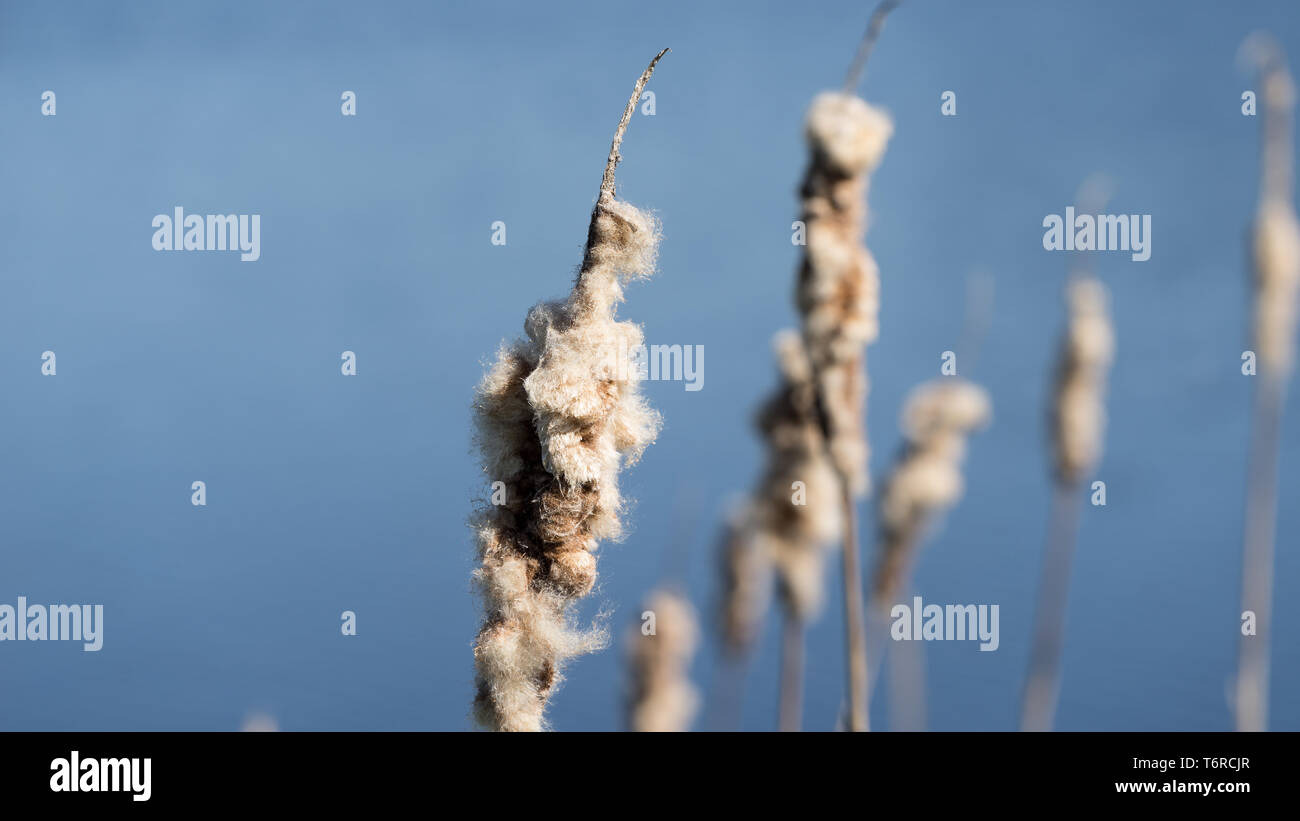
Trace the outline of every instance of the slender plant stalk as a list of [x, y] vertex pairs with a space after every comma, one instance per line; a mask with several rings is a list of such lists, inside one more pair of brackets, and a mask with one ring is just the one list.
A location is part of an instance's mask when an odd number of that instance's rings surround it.
[[901, 0], [885, 0], [877, 6], [870, 18], [866, 32], [860, 43], [857, 53], [846, 75], [844, 89], [845, 93], [851, 93], [860, 86], [867, 61], [874, 48], [884, 24], [885, 18], [894, 8], [901, 4]]
[[752, 647], [768, 605], [772, 582], [773, 560], [762, 540], [756, 537], [757, 529], [765, 518], [756, 515], [755, 508], [762, 503], [756, 498], [733, 506], [728, 515], [721, 542], [719, 569], [722, 582], [719, 619], [723, 653], [710, 690], [709, 707], [710, 728], [716, 730], [738, 730], [742, 722], [745, 678]]
[[1272, 576], [1276, 530], [1278, 455], [1281, 415], [1286, 387], [1280, 380], [1266, 372], [1260, 375], [1255, 400], [1249, 460], [1245, 522], [1242, 585], [1242, 609], [1255, 613], [1255, 632], [1253, 636], [1242, 636], [1240, 643], [1236, 699], [1236, 724], [1239, 731], [1259, 732], [1267, 729], [1270, 659], [1269, 648], [1272, 606]]
[[[1055, 491], [1052, 504], [1029, 663], [1023, 691], [1020, 728], [1024, 731], [1048, 731], [1052, 729], [1060, 686], [1070, 572], [1082, 507], [1082, 488], [1099, 461], [1103, 449], [1106, 415], [1104, 402], [1107, 376], [1114, 354], [1114, 335], [1109, 315], [1107, 289], [1092, 274], [1084, 258], [1077, 259], [1066, 286], [1068, 320], [1058, 361], [1051, 406], [1052, 470]], [[1084, 183], [1076, 199], [1086, 213], [1101, 213], [1109, 194], [1109, 183], [1095, 177]]]
[[802, 713], [802, 699], [805, 638], [805, 628], [799, 620], [788, 615], [783, 620], [783, 629], [778, 728], [783, 732], [797, 732], [801, 729]]
[[889, 664], [890, 672], [890, 731], [919, 732], [926, 730], [925, 643], [917, 641], [897, 642], [891, 649]]
[[1236, 726], [1239, 731], [1265, 731], [1268, 726], [1268, 712], [1273, 568], [1275, 548], [1280, 427], [1289, 376], [1293, 367], [1296, 338], [1297, 292], [1300, 288], [1300, 225], [1293, 206], [1294, 178], [1292, 122], [1296, 91], [1285, 58], [1275, 41], [1263, 34], [1250, 37], [1243, 49], [1258, 65], [1262, 114], [1259, 204], [1255, 220], [1252, 251], [1255, 285], [1254, 345], [1259, 363], [1250, 444], [1243, 544], [1242, 611], [1254, 613], [1255, 633], [1241, 635], [1235, 699]]
[[1038, 594], [1034, 635], [1031, 647], [1030, 664], [1022, 707], [1021, 726], [1022, 731], [1051, 731], [1059, 691], [1070, 573], [1082, 503], [1080, 486], [1060, 484], [1055, 490], [1049, 522], [1049, 539]]
[[841, 552], [846, 624], [845, 635], [848, 670], [849, 729], [854, 732], [869, 731], [868, 704], [868, 676], [862, 574], [859, 565], [859, 552], [856, 521], [856, 507], [848, 481], [841, 476], [844, 528], [844, 544]]

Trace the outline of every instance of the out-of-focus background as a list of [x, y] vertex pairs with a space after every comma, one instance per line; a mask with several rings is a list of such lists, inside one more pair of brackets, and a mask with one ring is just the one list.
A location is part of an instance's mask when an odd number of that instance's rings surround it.
[[[672, 46], [652, 80], [657, 113], [633, 118], [619, 171], [620, 196], [657, 211], [665, 225], [659, 276], [632, 288], [622, 315], [643, 322], [649, 343], [704, 346], [704, 390], [665, 380], [645, 387], [667, 422], [659, 440], [624, 478], [632, 533], [600, 553], [601, 584], [582, 612], [606, 609], [620, 641], [648, 591], [684, 565], [684, 582], [711, 631], [692, 674], [706, 692], [715, 674], [716, 543], [725, 503], [754, 484], [761, 457], [751, 413], [774, 381], [770, 335], [791, 324], [802, 115], [814, 93], [840, 84], [871, 3], [293, 4], [4, 4], [0, 21], [0, 602], [103, 603], [104, 650], [91, 654], [67, 642], [0, 642], [0, 729], [236, 729], [249, 714], [269, 714], [284, 729], [466, 729], [478, 608], [468, 585], [474, 558], [465, 516], [487, 487], [470, 446], [469, 393], [500, 340], [517, 335], [530, 305], [565, 293], [579, 259], [610, 138], [633, 81], [657, 49]], [[1043, 216], [1064, 211], [1085, 176], [1103, 171], [1117, 184], [1108, 211], [1152, 215], [1151, 260], [1099, 253], [1096, 267], [1111, 289], [1118, 341], [1103, 478], [1109, 504], [1085, 509], [1072, 584], [1058, 728], [1069, 730], [1229, 729], [1228, 683], [1234, 672], [1250, 378], [1239, 371], [1249, 329], [1243, 233], [1256, 199], [1258, 119], [1241, 115], [1241, 94], [1256, 82], [1235, 61], [1247, 33], [1267, 28], [1300, 63], [1300, 7], [1282, 2], [917, 3], [894, 11], [868, 67], [863, 96], [893, 113], [897, 130], [871, 188], [869, 245], [882, 268], [881, 340], [870, 349], [873, 473], [890, 464], [901, 400], [959, 343], [968, 273], [984, 268], [996, 283], [995, 314], [972, 377], [991, 390], [996, 420], [969, 448], [966, 495], [924, 550], [914, 585], [927, 602], [999, 604], [1001, 648], [980, 653], [972, 642], [926, 643], [931, 728], [1014, 729], [1048, 512], [1044, 410], [1069, 255], [1042, 249]], [[1300, 407], [1293, 401], [1283, 421], [1271, 726], [1300, 730]], [[622, 727], [623, 646], [574, 662], [548, 713], [557, 730]], [[235, 253], [155, 253], [151, 219], [180, 205], [189, 213], [260, 213], [262, 259], [241, 263]], [[835, 591], [809, 637], [805, 727], [831, 729], [844, 692], [840, 601]], [[772, 620], [752, 664], [743, 727], [775, 726], [777, 630]], [[341, 351], [356, 351], [358, 376], [340, 375]], [[343, 610], [357, 613], [358, 636], [339, 635]], [[340, 116], [342, 91], [357, 93], [357, 117]], [[940, 94], [956, 92], [958, 116], [940, 116]], [[207, 482], [207, 507], [189, 504], [194, 480]], [[57, 116], [40, 116], [42, 91], [57, 93]], [[40, 374], [44, 350], [57, 353], [57, 377]], [[507, 223], [507, 245], [490, 244], [495, 220]], [[886, 727], [887, 703], [875, 700], [872, 723]]]

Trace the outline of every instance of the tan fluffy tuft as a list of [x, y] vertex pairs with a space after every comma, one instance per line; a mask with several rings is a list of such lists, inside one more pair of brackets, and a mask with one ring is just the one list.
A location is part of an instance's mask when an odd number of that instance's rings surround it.
[[694, 610], [685, 598], [674, 592], [662, 590], [652, 594], [644, 609], [654, 614], [655, 632], [647, 636], [642, 628], [634, 630], [629, 637], [632, 686], [629, 708], [629, 728], [638, 732], [683, 732], [688, 730], [699, 706], [699, 694], [689, 679], [689, 668], [699, 640], [699, 630]]
[[899, 593], [913, 555], [931, 518], [956, 502], [963, 493], [964, 485], [961, 470], [968, 435], [987, 424], [991, 416], [991, 404], [986, 392], [975, 384], [949, 376], [922, 385], [913, 391], [905, 403], [901, 426], [906, 440], [900, 456], [882, 491], [878, 504], [879, 554], [874, 580], [874, 596], [878, 607], [887, 607]]
[[475, 713], [480, 725], [497, 730], [541, 730], [546, 699], [559, 683], [564, 660], [604, 646], [603, 631], [574, 628], [569, 615], [572, 603], [591, 592], [597, 580], [596, 548], [601, 540], [618, 538], [622, 531], [618, 476], [621, 466], [636, 459], [657, 434], [660, 421], [638, 392], [638, 370], [617, 358], [641, 343], [640, 327], [614, 319], [624, 282], [652, 274], [660, 228], [652, 216], [604, 195], [593, 213], [587, 251], [575, 286], [567, 301], [540, 303], [526, 317], [525, 338], [503, 348], [478, 388], [475, 401], [477, 436], [487, 477], [506, 484], [506, 503], [483, 507], [475, 518], [481, 564], [475, 575], [487, 615], [475, 645], [478, 690]]

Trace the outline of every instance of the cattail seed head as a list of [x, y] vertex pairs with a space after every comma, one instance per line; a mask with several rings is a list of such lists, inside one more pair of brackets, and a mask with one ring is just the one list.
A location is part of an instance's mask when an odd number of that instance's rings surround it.
[[867, 492], [868, 445], [864, 420], [867, 391], [864, 348], [878, 337], [879, 277], [876, 263], [861, 242], [866, 226], [865, 199], [869, 174], [878, 166], [893, 129], [889, 116], [854, 95], [828, 91], [815, 98], [807, 116], [806, 132], [811, 158], [801, 189], [802, 217], [807, 228], [807, 244], [796, 287], [796, 304], [801, 316], [806, 353], [813, 372], [833, 466], [858, 496]]
[[647, 635], [637, 628], [629, 635], [632, 688], [629, 704], [629, 727], [636, 732], [683, 732], [689, 729], [699, 704], [699, 696], [689, 677], [689, 667], [698, 643], [699, 631], [694, 610], [684, 597], [674, 592], [662, 590], [653, 594], [646, 603], [646, 609], [654, 614], [655, 634]]
[[617, 487], [620, 467], [635, 460], [658, 433], [659, 418], [639, 393], [639, 373], [610, 355], [635, 349], [642, 337], [638, 326], [614, 318], [626, 282], [652, 274], [661, 230], [654, 216], [614, 198], [613, 172], [619, 158], [618, 149], [633, 107], [654, 66], [654, 61], [639, 80], [615, 136], [600, 193], [591, 218], [583, 261], [571, 294], [562, 302], [542, 302], [526, 316], [524, 338], [503, 347], [477, 389], [474, 402], [477, 437], [486, 476], [506, 484], [506, 503], [482, 507], [473, 518], [480, 563], [473, 577], [484, 601], [485, 619], [475, 643], [476, 679], [475, 717], [484, 728], [528, 732], [544, 729], [544, 708], [567, 658], [603, 647], [606, 637], [601, 629], [580, 630], [571, 624], [571, 604], [592, 590], [597, 580], [595, 551], [600, 541], [620, 537], [623, 504]]
[[874, 581], [874, 597], [879, 606], [885, 606], [896, 597], [902, 585], [912, 555], [920, 544], [925, 526], [935, 515], [952, 506], [962, 496], [964, 485], [961, 470], [968, 434], [986, 425], [991, 417], [991, 404], [986, 392], [976, 384], [950, 377], [945, 377], [916, 387], [905, 402], [901, 425], [905, 440], [901, 454], [883, 488], [878, 502], [879, 556]]
[[784, 330], [773, 339], [781, 380], [777, 392], [761, 407], [757, 424], [767, 444], [767, 463], [755, 497], [755, 549], [771, 558], [777, 572], [779, 594], [784, 607], [797, 621], [808, 622], [820, 611], [824, 596], [824, 566], [830, 547], [840, 534], [841, 516], [839, 505], [838, 478], [826, 455], [824, 440], [817, 419], [812, 368], [799, 333]]
[[1067, 287], [1068, 326], [1061, 346], [1052, 411], [1052, 426], [1056, 480], [1066, 485], [1080, 483], [1096, 465], [1101, 453], [1106, 417], [1104, 402], [1106, 377], [1114, 354], [1114, 339], [1108, 312], [1108, 297], [1105, 287], [1095, 278], [1081, 277], [1070, 281]]
[[1297, 294], [1300, 289], [1300, 224], [1290, 203], [1272, 199], [1261, 204], [1255, 221], [1253, 249], [1255, 278], [1255, 346], [1261, 368], [1277, 376], [1288, 375], [1293, 367], [1296, 340]]

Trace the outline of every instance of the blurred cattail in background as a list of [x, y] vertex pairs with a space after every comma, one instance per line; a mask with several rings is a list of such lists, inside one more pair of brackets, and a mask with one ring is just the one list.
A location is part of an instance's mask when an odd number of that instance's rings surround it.
[[878, 335], [879, 279], [876, 263], [862, 243], [867, 218], [865, 201], [869, 175], [879, 164], [894, 127], [889, 116], [855, 95], [865, 63], [878, 37], [886, 14], [898, 4], [888, 0], [876, 8], [842, 91], [818, 94], [808, 112], [805, 131], [811, 156], [800, 190], [807, 245], [799, 268], [796, 295], [806, 353], [811, 367], [816, 415], [839, 486], [843, 538], [842, 565], [845, 605], [849, 730], [867, 730], [867, 672], [863, 595], [857, 543], [856, 500], [868, 493], [868, 442], [865, 421], [867, 389], [865, 349]]
[[603, 632], [578, 630], [570, 624], [569, 606], [592, 590], [596, 580], [595, 550], [600, 540], [620, 537], [622, 504], [616, 479], [623, 464], [634, 462], [658, 432], [659, 420], [638, 392], [639, 372], [616, 354], [636, 350], [643, 340], [639, 326], [613, 318], [627, 281], [652, 275], [660, 232], [654, 217], [614, 198], [614, 178], [621, 142], [642, 91], [665, 48], [639, 78], [616, 131], [592, 217], [582, 265], [568, 300], [538, 304], [525, 321], [526, 338], [505, 346], [477, 389], [474, 405], [484, 471], [490, 481], [503, 483], [504, 498], [480, 510], [474, 518], [481, 567], [474, 574], [485, 605], [485, 621], [475, 643], [476, 679], [475, 718], [485, 728], [510, 731], [543, 729], [546, 700], [558, 683], [565, 658], [603, 646]]
[[689, 730], [699, 703], [699, 696], [689, 677], [690, 664], [698, 643], [699, 630], [694, 610], [684, 596], [671, 590], [664, 589], [654, 592], [647, 600], [641, 623], [628, 637], [631, 680], [631, 690], [628, 708], [628, 729], [639, 732], [681, 732]]
[[1295, 100], [1294, 84], [1279, 46], [1267, 35], [1254, 35], [1243, 44], [1243, 55], [1258, 67], [1262, 119], [1259, 202], [1252, 230], [1250, 255], [1254, 276], [1254, 347], [1258, 362], [1248, 473], [1243, 556], [1242, 601], [1243, 620], [1253, 613], [1253, 633], [1243, 621], [1235, 697], [1236, 728], [1241, 731], [1264, 731], [1268, 725], [1270, 638], [1280, 425], [1287, 385], [1293, 365], [1296, 336], [1297, 291], [1300, 287], [1300, 227], [1293, 204], [1294, 190], [1292, 117]]
[[266, 713], [260, 712], [254, 712], [247, 715], [242, 722], [240, 729], [241, 732], [279, 732], [279, 727], [278, 723], [274, 717]]
[[720, 542], [719, 561], [721, 592], [717, 616], [723, 654], [712, 688], [711, 724], [713, 729], [737, 729], [742, 721], [745, 676], [750, 653], [765, 618], [770, 598], [773, 573], [772, 558], [757, 536], [757, 520], [753, 499], [733, 500], [729, 506]]
[[[894, 466], [883, 483], [877, 503], [878, 548], [871, 600], [874, 604], [868, 622], [874, 635], [885, 622], [893, 604], [907, 586], [913, 562], [931, 522], [958, 501], [964, 490], [962, 471], [968, 435], [986, 426], [991, 418], [991, 402], [984, 388], [952, 375], [918, 385], [905, 400], [901, 422], [904, 443]], [[924, 724], [924, 692], [922, 647], [908, 644], [891, 658], [891, 729], [917, 729]], [[884, 652], [872, 652], [878, 666]]]
[[915, 554], [924, 537], [926, 527], [934, 517], [953, 505], [962, 496], [964, 485], [961, 471], [968, 435], [988, 424], [991, 417], [991, 401], [982, 387], [957, 377], [942, 377], [923, 384], [912, 391], [904, 404], [901, 426], [905, 441], [895, 465], [885, 481], [877, 503], [878, 545], [877, 565], [873, 577], [873, 601], [876, 609], [886, 612], [905, 586]]
[[733, 660], [741, 659], [753, 645], [767, 608], [772, 577], [772, 558], [757, 535], [758, 519], [750, 499], [734, 504], [728, 515], [721, 547], [721, 567], [722, 587], [720, 621], [723, 647], [728, 657]]
[[752, 632], [758, 593], [752, 585], [762, 582], [763, 564], [774, 566], [785, 623], [783, 648], [779, 728], [797, 731], [800, 723], [803, 634], [807, 624], [818, 614], [824, 599], [825, 558], [840, 529], [839, 481], [830, 463], [815, 408], [816, 397], [811, 368], [800, 334], [785, 330], [773, 338], [780, 376], [777, 389], [759, 411], [757, 424], [766, 445], [766, 465], [745, 519], [728, 544], [729, 566], [728, 622], [730, 633]]
[[[1107, 376], [1115, 352], [1106, 289], [1081, 262], [1065, 285], [1068, 321], [1059, 356], [1049, 418], [1054, 486], [1048, 541], [1036, 607], [1036, 617], [1022, 707], [1021, 730], [1046, 731], [1052, 728], [1059, 691], [1070, 571], [1082, 501], [1082, 486], [1101, 458], [1106, 418], [1104, 402]], [[1106, 199], [1096, 179], [1085, 184], [1077, 198], [1084, 213], [1101, 213]]]

